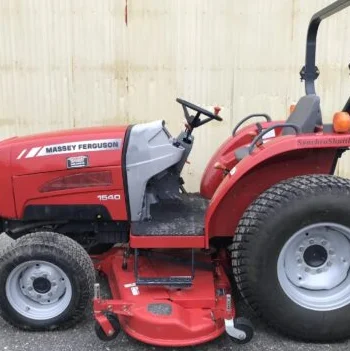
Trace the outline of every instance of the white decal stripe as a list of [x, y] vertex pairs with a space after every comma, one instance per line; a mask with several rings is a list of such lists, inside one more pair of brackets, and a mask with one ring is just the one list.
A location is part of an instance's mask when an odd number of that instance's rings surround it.
[[36, 148], [32, 148], [26, 156], [25, 158], [30, 158], [35, 157], [36, 154], [40, 151], [42, 147], [34, 147]]
[[21, 150], [23, 151], [18, 155], [17, 160], [21, 159], [25, 153], [26, 153], [27, 149], [23, 149], [25, 150]]

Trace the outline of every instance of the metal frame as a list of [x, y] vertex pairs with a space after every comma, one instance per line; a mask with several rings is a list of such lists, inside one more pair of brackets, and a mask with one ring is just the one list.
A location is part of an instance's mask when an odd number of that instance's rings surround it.
[[314, 81], [317, 79], [319, 71], [315, 65], [316, 49], [316, 42], [318, 29], [321, 21], [344, 9], [350, 5], [350, 0], [338, 0], [313, 15], [310, 21], [307, 34], [307, 40], [306, 51], [305, 66], [301, 72], [301, 78], [305, 80], [305, 90], [307, 95], [316, 93]]

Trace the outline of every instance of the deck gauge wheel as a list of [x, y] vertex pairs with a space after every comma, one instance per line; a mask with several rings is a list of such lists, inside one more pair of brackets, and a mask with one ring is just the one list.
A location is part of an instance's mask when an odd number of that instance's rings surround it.
[[105, 315], [107, 316], [106, 317], [112, 326], [114, 330], [114, 333], [110, 335], [107, 335], [98, 322], [95, 323], [95, 331], [98, 338], [103, 341], [111, 341], [116, 338], [121, 330], [120, 322], [119, 322], [118, 318], [115, 314], [109, 313]]

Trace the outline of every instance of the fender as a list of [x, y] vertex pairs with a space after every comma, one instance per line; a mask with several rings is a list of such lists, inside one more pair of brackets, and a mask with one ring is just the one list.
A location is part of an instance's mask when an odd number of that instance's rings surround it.
[[[203, 197], [211, 199], [216, 190], [224, 178], [222, 170], [214, 168], [215, 163], [219, 162], [228, 169], [232, 169], [238, 162], [235, 158], [234, 154], [234, 150], [250, 143], [257, 134], [258, 132], [257, 124], [249, 124], [249, 125], [241, 129], [234, 136], [230, 136], [217, 150], [208, 163], [201, 179], [200, 192]], [[265, 129], [279, 123], [283, 123], [285, 121], [273, 121], [271, 122], [261, 122], [260, 124], [264, 130]], [[281, 129], [276, 129], [276, 134], [278, 135]]]
[[236, 165], [222, 182], [216, 191], [209, 205], [206, 215], [205, 223], [207, 243], [209, 246], [209, 239], [215, 237], [233, 236], [240, 219], [248, 206], [263, 192], [275, 184], [285, 179], [301, 175], [312, 174], [333, 174], [339, 154], [339, 150], [346, 150], [350, 144], [350, 134], [306, 134], [295, 136], [290, 135], [277, 137], [267, 142], [255, 150]]

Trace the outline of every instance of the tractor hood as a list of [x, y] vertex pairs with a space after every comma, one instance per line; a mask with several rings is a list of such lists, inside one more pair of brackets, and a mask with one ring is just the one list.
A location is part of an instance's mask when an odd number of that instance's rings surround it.
[[0, 142], [0, 151], [5, 153], [10, 152], [10, 160], [13, 176], [18, 176], [27, 174], [44, 173], [72, 168], [114, 166], [121, 166], [123, 144], [127, 127], [123, 126], [121, 127], [105, 127], [78, 129], [40, 134], [22, 137], [14, 137]]

